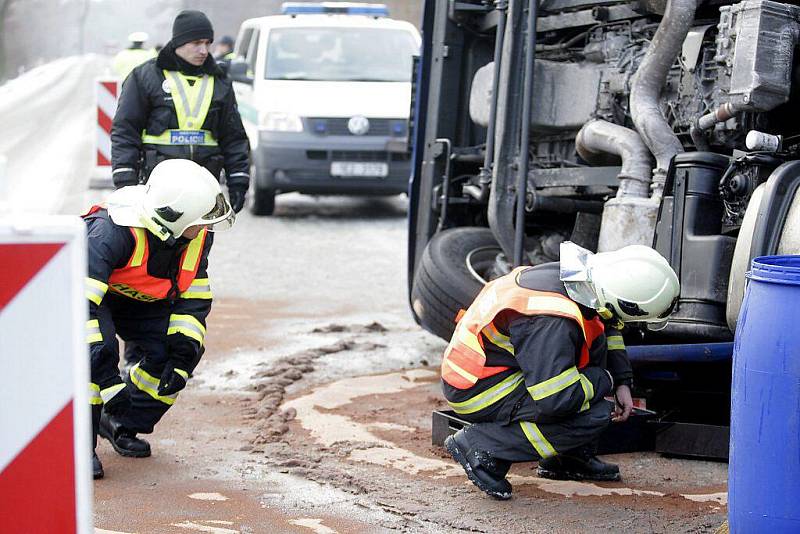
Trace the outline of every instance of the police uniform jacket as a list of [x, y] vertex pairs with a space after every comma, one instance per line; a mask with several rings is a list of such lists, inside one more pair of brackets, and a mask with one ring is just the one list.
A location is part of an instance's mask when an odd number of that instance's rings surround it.
[[[216, 176], [224, 167], [228, 188], [248, 189], [249, 181], [249, 143], [238, 111], [233, 87], [210, 54], [200, 67], [191, 65], [177, 56], [171, 47], [167, 46], [160, 51], [159, 55], [134, 69], [123, 84], [111, 131], [113, 176], [115, 186], [135, 185], [140, 175], [145, 178], [159, 160], [171, 158], [191, 159], [206, 167]], [[210, 75], [214, 77], [213, 92], [209, 108], [201, 127], [213, 134], [219, 146], [167, 145], [143, 144], [143, 132], [156, 136], [168, 130], [180, 128], [173, 98], [179, 97], [165, 90], [165, 71], [177, 71], [190, 76]], [[147, 150], [157, 154], [155, 162], [144, 157]]]

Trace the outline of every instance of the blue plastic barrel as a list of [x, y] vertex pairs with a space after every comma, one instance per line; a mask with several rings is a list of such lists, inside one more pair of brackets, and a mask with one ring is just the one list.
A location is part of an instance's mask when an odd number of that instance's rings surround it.
[[747, 275], [749, 281], [737, 326], [734, 345], [729, 472], [729, 525], [732, 533], [800, 533], [800, 256], [766, 256], [753, 259], [752, 270]]

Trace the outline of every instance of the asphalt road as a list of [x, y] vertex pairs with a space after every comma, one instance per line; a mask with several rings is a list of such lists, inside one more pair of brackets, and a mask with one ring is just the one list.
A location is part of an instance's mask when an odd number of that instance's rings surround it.
[[243, 212], [232, 230], [217, 235], [209, 266], [216, 301], [209, 322], [206, 354], [188, 388], [151, 437], [154, 453], [151, 459], [120, 458], [105, 442], [98, 449], [106, 468], [107, 478], [94, 484], [96, 526], [114, 532], [420, 532], [586, 532], [713, 532], [724, 520], [726, 465], [665, 459], [652, 454], [617, 455], [625, 480], [607, 484], [554, 483], [537, 478], [531, 464], [517, 464], [510, 475], [516, 498], [500, 504], [477, 492], [446, 453], [430, 444], [430, 411], [442, 406], [436, 371], [444, 343], [419, 329], [411, 319], [406, 300], [405, 257], [406, 232], [405, 199], [314, 198], [292, 195], [279, 198], [275, 217], [257, 218]]

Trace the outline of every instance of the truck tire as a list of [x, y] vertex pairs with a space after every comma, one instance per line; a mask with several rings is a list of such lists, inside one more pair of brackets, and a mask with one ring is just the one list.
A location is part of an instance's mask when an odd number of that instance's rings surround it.
[[257, 216], [269, 216], [274, 213], [275, 205], [275, 191], [271, 189], [261, 188], [257, 186], [254, 189], [253, 202], [251, 206], [251, 212]]
[[454, 332], [456, 316], [461, 309], [465, 309], [470, 305], [482, 288], [485, 282], [479, 279], [494, 263], [494, 259], [501, 250], [490, 229], [477, 227], [463, 227], [446, 230], [435, 234], [426, 246], [415, 274], [411, 296], [412, 305], [422, 327], [448, 342]]

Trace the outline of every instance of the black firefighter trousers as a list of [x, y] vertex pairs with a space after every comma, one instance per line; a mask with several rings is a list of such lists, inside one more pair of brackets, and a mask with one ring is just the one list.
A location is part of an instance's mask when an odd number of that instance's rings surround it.
[[463, 431], [471, 449], [489, 452], [491, 457], [513, 463], [535, 461], [562, 453], [595, 442], [611, 422], [612, 404], [600, 398], [586, 410], [565, 418], [555, 418], [543, 417], [525, 388], [521, 387], [518, 391], [508, 396], [481, 412], [459, 416], [473, 424]]
[[[167, 343], [167, 333], [171, 309], [168, 301], [146, 303], [108, 293], [97, 311], [103, 339], [109, 349], [104, 351], [101, 357], [92, 359], [92, 377], [106, 376], [110, 373], [119, 373], [119, 347], [116, 335], [124, 340], [126, 359], [130, 353], [136, 356], [130, 360], [138, 361], [123, 378], [131, 398], [131, 408], [124, 415], [114, 416], [114, 420], [131, 433], [152, 433], [154, 427], [176, 400], [177, 394], [165, 397], [157, 394], [158, 384], [168, 358]], [[94, 405], [92, 413], [94, 434], [96, 440], [102, 405]], [[187, 371], [191, 374], [199, 361], [199, 355]]]

